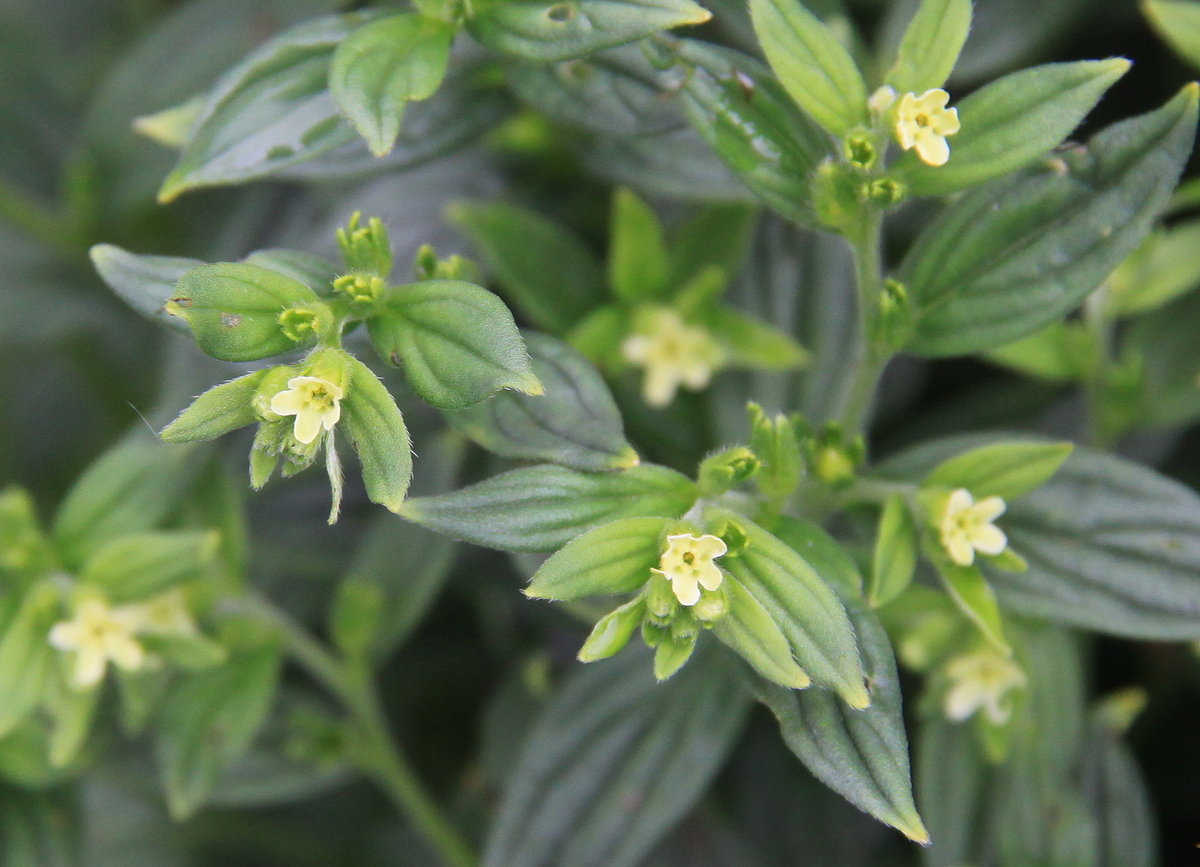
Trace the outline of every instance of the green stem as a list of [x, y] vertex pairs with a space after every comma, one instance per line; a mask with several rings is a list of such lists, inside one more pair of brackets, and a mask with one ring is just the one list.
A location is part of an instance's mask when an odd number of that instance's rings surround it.
[[864, 220], [862, 230], [858, 237], [849, 239], [855, 255], [858, 321], [857, 345], [852, 374], [849, 378], [838, 417], [849, 434], [862, 432], [882, 374], [892, 355], [888, 350], [878, 345], [875, 333], [881, 295], [884, 283], [882, 253], [882, 215], [873, 209]]
[[363, 666], [353, 665], [339, 659], [267, 598], [247, 597], [242, 608], [268, 620], [281, 631], [291, 658], [339, 700], [350, 717], [354, 729], [353, 758], [358, 769], [373, 779], [387, 794], [398, 809], [450, 867], [477, 867], [477, 859], [468, 843], [446, 818], [424, 787], [393, 737], [369, 671]]

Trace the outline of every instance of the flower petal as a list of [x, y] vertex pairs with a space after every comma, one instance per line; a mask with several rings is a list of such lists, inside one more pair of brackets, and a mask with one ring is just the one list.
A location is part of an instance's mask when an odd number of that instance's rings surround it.
[[975, 549], [986, 555], [999, 555], [1007, 545], [1007, 540], [1003, 531], [991, 524], [984, 524], [974, 529], [971, 538], [971, 543]]
[[915, 145], [918, 155], [922, 161], [931, 166], [942, 166], [949, 160], [950, 148], [944, 137], [931, 133], [917, 137]]
[[321, 413], [308, 409], [296, 413], [293, 431], [295, 439], [305, 445], [311, 444], [316, 438], [322, 426], [322, 418]]
[[273, 412], [279, 415], [296, 415], [304, 409], [308, 402], [307, 396], [299, 390], [289, 389], [278, 393], [271, 399], [270, 407]]
[[1004, 500], [997, 496], [991, 496], [977, 502], [972, 509], [973, 516], [978, 520], [984, 522], [992, 522], [1006, 511], [1006, 504]]
[[699, 600], [701, 595], [698, 581], [694, 574], [676, 574], [670, 576], [673, 591], [680, 604], [690, 607], [695, 605]]
[[943, 541], [952, 561], [961, 566], [969, 566], [973, 564], [975, 548], [965, 536], [960, 534], [956, 534], [943, 537]]

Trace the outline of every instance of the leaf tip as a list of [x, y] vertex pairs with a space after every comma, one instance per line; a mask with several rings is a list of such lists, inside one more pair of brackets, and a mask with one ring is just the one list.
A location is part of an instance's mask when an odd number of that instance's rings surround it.
[[609, 466], [613, 469], [626, 469], [635, 467], [640, 465], [640, 457], [633, 447], [626, 445], [620, 452], [613, 456], [609, 462]]
[[911, 817], [894, 826], [912, 841], [926, 847], [930, 845], [931, 841], [929, 833], [919, 816], [914, 813]]
[[186, 181], [185, 177], [178, 172], [172, 172], [164, 181], [157, 195], [157, 203], [166, 205], [172, 202], [181, 194], [190, 188], [190, 184]]
[[863, 682], [859, 680], [844, 687], [838, 691], [842, 697], [850, 707], [856, 710], [864, 710], [871, 706], [871, 698]]

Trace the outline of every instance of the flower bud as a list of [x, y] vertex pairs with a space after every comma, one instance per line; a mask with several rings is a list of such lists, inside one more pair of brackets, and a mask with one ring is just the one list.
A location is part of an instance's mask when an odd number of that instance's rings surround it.
[[698, 476], [698, 482], [703, 492], [708, 496], [721, 495], [754, 476], [760, 470], [761, 462], [754, 452], [743, 446], [730, 448], [706, 458], [700, 465]]
[[361, 214], [355, 211], [346, 228], [337, 230], [337, 238], [346, 266], [352, 272], [375, 275], [385, 279], [391, 273], [392, 259], [387, 232], [379, 218], [371, 218], [366, 226], [360, 226]]

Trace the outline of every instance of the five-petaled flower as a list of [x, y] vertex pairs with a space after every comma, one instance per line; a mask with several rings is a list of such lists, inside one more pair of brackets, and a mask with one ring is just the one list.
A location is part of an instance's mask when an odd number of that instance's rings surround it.
[[55, 624], [50, 630], [49, 643], [60, 651], [75, 653], [74, 666], [71, 676], [72, 683], [77, 689], [84, 690], [94, 687], [103, 679], [109, 662], [126, 671], [137, 671], [148, 663], [148, 655], [134, 635], [144, 626], [144, 613], [139, 605], [110, 606], [99, 594], [85, 596], [76, 603], [72, 619]]
[[274, 395], [270, 403], [270, 410], [281, 416], [295, 416], [293, 432], [296, 441], [306, 445], [311, 444], [323, 428], [327, 431], [331, 431], [340, 418], [341, 412], [340, 402], [344, 396], [343, 389], [332, 381], [312, 376], [297, 376], [289, 380], [287, 389]]
[[898, 140], [904, 150], [915, 148], [921, 160], [930, 166], [941, 166], [949, 160], [950, 149], [945, 137], [958, 132], [961, 128], [956, 109], [946, 107], [950, 95], [945, 90], [933, 88], [918, 96], [912, 93], [906, 93], [901, 97], [896, 112], [895, 129]]
[[953, 562], [961, 566], [973, 565], [976, 551], [989, 556], [999, 555], [1007, 545], [1007, 539], [1004, 533], [991, 522], [1004, 513], [1006, 506], [1004, 500], [994, 495], [975, 502], [969, 491], [960, 488], [953, 491], [946, 500], [943, 514], [938, 527], [942, 544]]
[[661, 408], [671, 403], [680, 385], [684, 385], [693, 390], [700, 390], [707, 386], [713, 374], [724, 361], [724, 350], [704, 327], [688, 324], [677, 311], [663, 306], [646, 311], [639, 330], [627, 337], [620, 347], [626, 361], [645, 368], [643, 395], [647, 404]]
[[667, 536], [667, 548], [661, 556], [658, 568], [651, 570], [666, 577], [671, 583], [672, 590], [680, 603], [685, 606], [694, 606], [701, 599], [701, 587], [711, 592], [719, 589], [723, 579], [723, 573], [713, 561], [727, 552], [727, 544], [719, 537], [707, 534], [697, 537], [689, 533]]
[[1004, 724], [1012, 714], [1012, 691], [1026, 686], [1026, 677], [1020, 666], [997, 650], [988, 648], [954, 657], [946, 666], [945, 673], [951, 684], [944, 697], [943, 708], [946, 715], [952, 721], [963, 722], [982, 708], [988, 719], [996, 725]]

